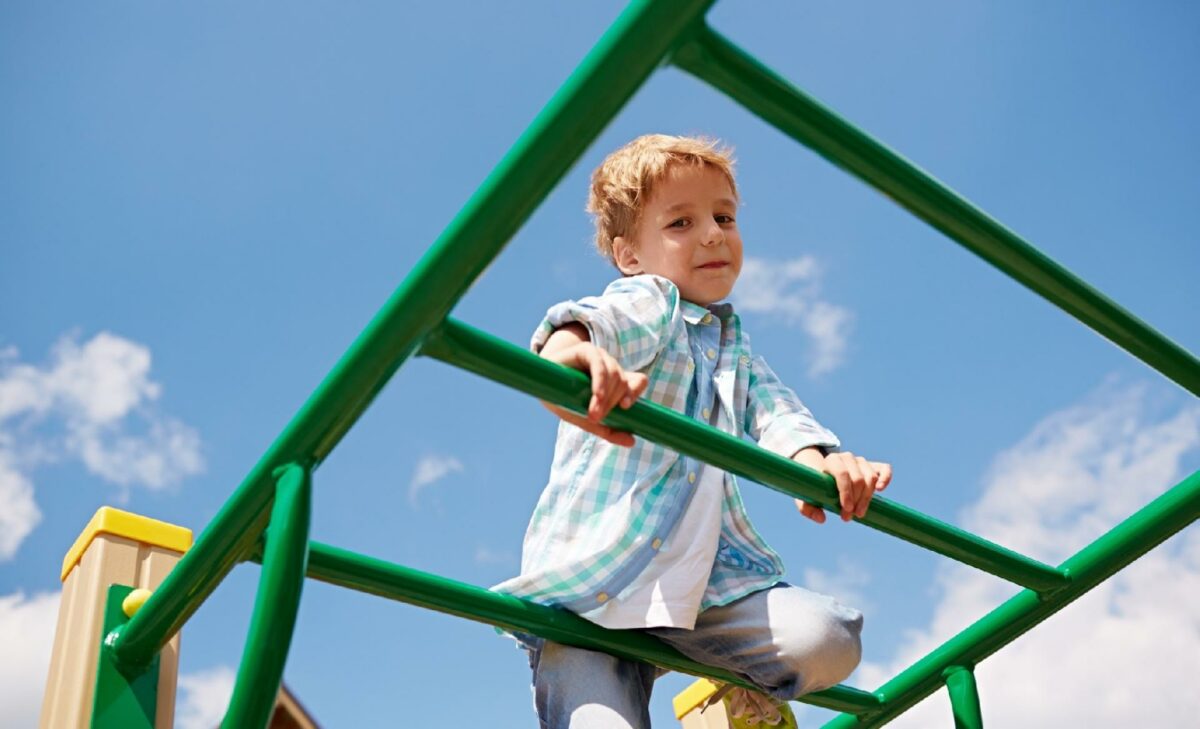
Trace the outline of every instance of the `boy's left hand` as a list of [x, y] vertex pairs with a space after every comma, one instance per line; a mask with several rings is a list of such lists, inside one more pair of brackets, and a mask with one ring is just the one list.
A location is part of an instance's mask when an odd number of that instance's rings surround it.
[[[835, 480], [840, 497], [841, 517], [846, 523], [855, 517], [862, 518], [867, 512], [871, 499], [875, 492], [885, 490], [892, 478], [892, 467], [889, 463], [871, 461], [847, 451], [836, 452], [824, 457], [817, 448], [805, 448], [793, 456], [794, 460], [817, 471], [830, 474]], [[826, 518], [823, 508], [796, 498], [796, 504], [803, 515], [818, 523], [824, 523]]]

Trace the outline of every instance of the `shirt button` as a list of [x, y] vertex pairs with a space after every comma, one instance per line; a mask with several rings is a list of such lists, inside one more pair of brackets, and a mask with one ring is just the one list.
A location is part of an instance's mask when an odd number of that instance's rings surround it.
[[740, 357], [740, 360], [743, 365], [749, 365], [750, 361], [750, 357], [744, 355]]
[[651, 544], [652, 549], [656, 550], [660, 549], [663, 541], [659, 538], [655, 538]]
[[607, 601], [608, 597], [607, 593], [601, 592], [596, 596], [597, 602], [603, 603]]
[[702, 410], [702, 414], [705, 419], [709, 418], [711, 414], [711, 412], [709, 408], [705, 408]]
[[696, 475], [695, 472], [692, 472], [688, 474], [687, 478], [689, 483], [694, 483], [696, 479]]
[[706, 325], [711, 323], [713, 317], [712, 317], [711, 313], [706, 313], [701, 320], [701, 323]]
[[706, 355], [709, 359], [714, 359], [716, 355], [716, 351], [715, 350], [711, 348], [707, 350]]

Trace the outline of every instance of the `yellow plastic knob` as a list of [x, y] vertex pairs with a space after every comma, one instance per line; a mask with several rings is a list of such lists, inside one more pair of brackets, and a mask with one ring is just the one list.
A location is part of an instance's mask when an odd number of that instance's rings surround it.
[[153, 592], [146, 589], [139, 588], [134, 590], [128, 594], [122, 603], [122, 610], [127, 617], [132, 617], [141, 607]]

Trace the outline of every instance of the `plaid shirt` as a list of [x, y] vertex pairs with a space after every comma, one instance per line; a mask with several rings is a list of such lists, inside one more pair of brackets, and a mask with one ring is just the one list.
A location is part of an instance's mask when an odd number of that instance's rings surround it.
[[[749, 341], [730, 305], [721, 303], [706, 308], [680, 299], [676, 286], [662, 276], [642, 275], [615, 280], [601, 296], [560, 303], [551, 308], [532, 337], [531, 348], [538, 353], [554, 330], [572, 321], [586, 325], [593, 344], [609, 352], [625, 370], [645, 372], [650, 380], [643, 398], [708, 423], [737, 438], [749, 434], [761, 447], [788, 458], [809, 445], [835, 449], [840, 445], [835, 435], [818, 424], [792, 390], [784, 386], [762, 358], [751, 354]], [[560, 422], [550, 479], [534, 511], [524, 541], [521, 574], [491, 589], [584, 614], [618, 595], [647, 566], [678, 523], [707, 464], [638, 437], [632, 447], [619, 447], [565, 422]], [[720, 539], [700, 609], [725, 604], [780, 581], [784, 570], [782, 561], [750, 524], [733, 474], [724, 473]]]

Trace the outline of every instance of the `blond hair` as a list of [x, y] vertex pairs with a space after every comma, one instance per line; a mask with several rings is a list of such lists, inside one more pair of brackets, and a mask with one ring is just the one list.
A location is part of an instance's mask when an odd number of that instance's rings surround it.
[[586, 210], [593, 215], [596, 230], [595, 243], [598, 251], [614, 265], [613, 240], [617, 236], [630, 237], [647, 202], [652, 196], [655, 186], [667, 176], [673, 167], [680, 165], [699, 167], [710, 166], [725, 176], [736, 200], [738, 194], [733, 171], [734, 161], [731, 148], [718, 147], [717, 139], [653, 134], [638, 137], [607, 156], [593, 172]]

